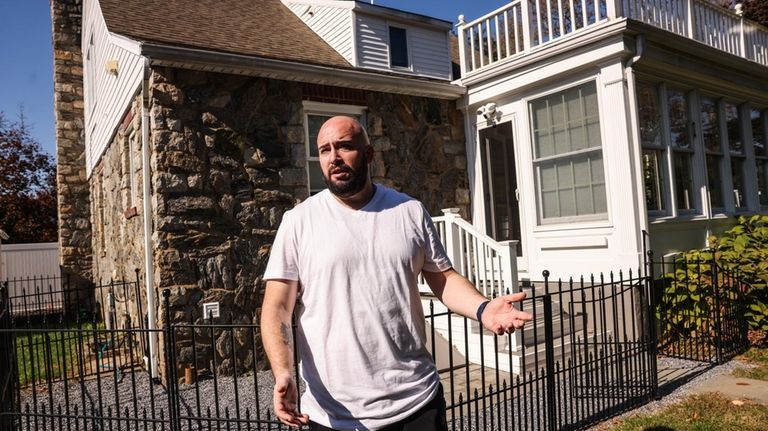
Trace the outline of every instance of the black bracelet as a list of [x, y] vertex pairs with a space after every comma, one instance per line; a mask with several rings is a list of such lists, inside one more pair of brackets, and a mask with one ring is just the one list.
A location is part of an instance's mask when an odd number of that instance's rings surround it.
[[481, 323], [482, 326], [482, 322], [481, 318], [484, 311], [487, 305], [489, 304], [490, 300], [487, 300], [480, 304], [478, 308], [476, 313], [477, 321]]

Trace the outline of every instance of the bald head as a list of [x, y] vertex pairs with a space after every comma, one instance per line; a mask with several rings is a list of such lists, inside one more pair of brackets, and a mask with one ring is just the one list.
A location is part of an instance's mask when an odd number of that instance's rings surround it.
[[318, 133], [318, 137], [317, 142], [320, 147], [322, 140], [332, 139], [333, 136], [343, 135], [351, 137], [360, 144], [364, 146], [370, 145], [366, 131], [358, 121], [354, 118], [346, 116], [334, 116], [326, 121], [321, 127]]
[[372, 189], [367, 165], [373, 160], [373, 149], [370, 145], [366, 132], [356, 119], [345, 116], [337, 116], [331, 118], [324, 123], [318, 132], [317, 143], [320, 166], [329, 189], [334, 195], [347, 201], [354, 200], [359, 200], [368, 196]]

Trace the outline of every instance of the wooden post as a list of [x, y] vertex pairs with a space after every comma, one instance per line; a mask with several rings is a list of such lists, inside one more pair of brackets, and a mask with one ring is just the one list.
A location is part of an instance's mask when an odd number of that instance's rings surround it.
[[523, 40], [524, 52], [530, 51], [531, 46], [531, 39], [530, 24], [531, 26], [530, 17], [530, 12], [528, 6], [528, 1], [520, 1], [521, 9], [521, 14], [523, 30]]
[[455, 267], [459, 261], [460, 263], [461, 257], [460, 242], [458, 230], [455, 224], [455, 220], [459, 218], [459, 208], [447, 208], [442, 210], [444, 214], [445, 224], [445, 242], [446, 252], [452, 263]]
[[687, 37], [691, 39], [695, 39], [695, 23], [694, 18], [695, 14], [694, 11], [693, 0], [686, 0], [685, 4], [686, 10], [686, 33]]
[[461, 74], [461, 78], [465, 78], [469, 68], [467, 62], [467, 57], [466, 59], [467, 51], [466, 43], [465, 24], [464, 15], [459, 15], [458, 20], [458, 38], [459, 60], [460, 70]]

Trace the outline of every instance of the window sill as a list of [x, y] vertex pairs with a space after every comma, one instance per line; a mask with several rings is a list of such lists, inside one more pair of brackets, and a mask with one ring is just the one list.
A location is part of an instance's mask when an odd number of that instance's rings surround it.
[[589, 219], [560, 221], [543, 224], [540, 224], [533, 229], [534, 232], [539, 233], [561, 231], [569, 231], [585, 229], [609, 229], [614, 227], [608, 218], [603, 218], [597, 219], [591, 218]]
[[649, 223], [657, 225], [659, 224], [676, 223], [699, 222], [713, 221], [724, 220], [742, 215], [751, 214], [753, 213], [717, 213], [710, 217], [699, 214], [692, 214], [680, 215], [676, 217], [668, 216], [658, 216], [654, 217], [649, 215]]

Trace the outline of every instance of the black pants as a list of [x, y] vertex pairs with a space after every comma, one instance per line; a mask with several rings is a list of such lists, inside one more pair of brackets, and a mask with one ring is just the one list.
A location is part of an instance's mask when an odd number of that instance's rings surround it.
[[[409, 417], [381, 429], [381, 431], [447, 431], [448, 429], [446, 418], [446, 407], [442, 385], [440, 385], [437, 394], [435, 398]], [[309, 422], [309, 431], [337, 431], [311, 421]]]

